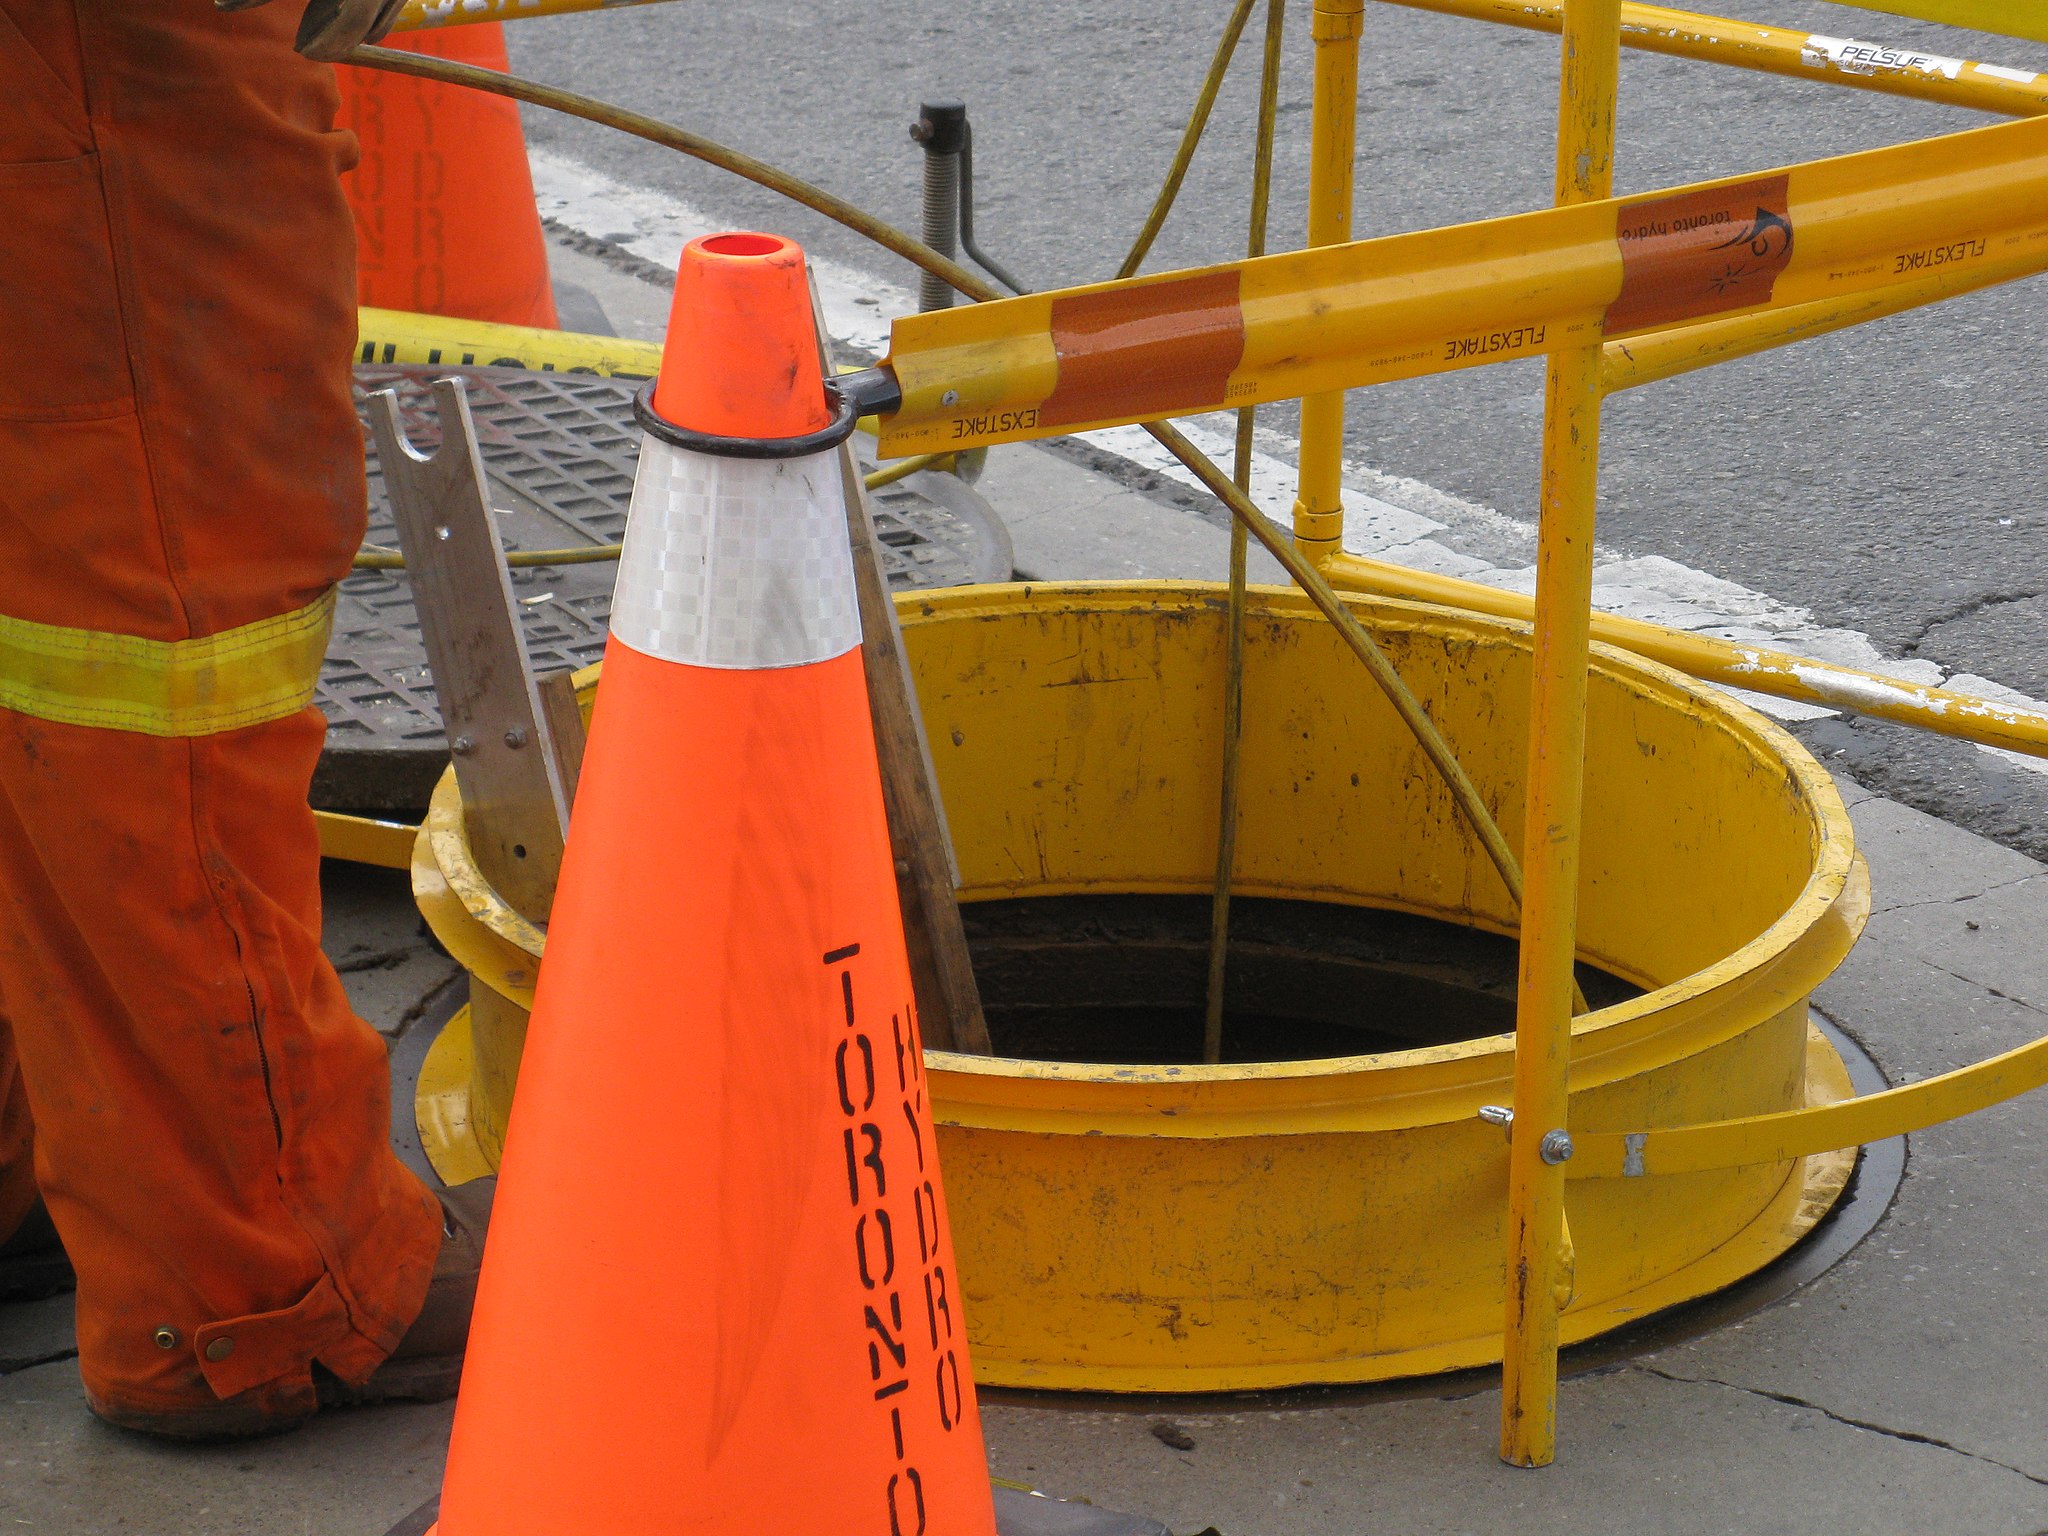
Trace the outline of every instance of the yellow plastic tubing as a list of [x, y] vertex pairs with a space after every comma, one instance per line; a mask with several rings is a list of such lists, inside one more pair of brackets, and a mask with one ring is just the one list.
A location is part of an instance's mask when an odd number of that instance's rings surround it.
[[2048, 267], [2048, 120], [2036, 118], [1697, 186], [899, 318], [888, 362], [903, 389], [903, 407], [882, 426], [884, 456], [971, 447], [1306, 396], [1883, 290], [1936, 272], [2008, 264]]
[[[1650, 5], [1624, 4], [1621, 13], [1622, 42], [1630, 48], [2019, 117], [2048, 113], [2048, 75], [1930, 53]], [[1398, 6], [1554, 33], [1561, 29], [1561, 6], [1524, 0], [1385, 0]]]
[[363, 307], [359, 312], [359, 332], [355, 360], [360, 365], [414, 364], [460, 366], [505, 366], [547, 372], [585, 373], [639, 379], [652, 378], [658, 370], [662, 347], [655, 343]]

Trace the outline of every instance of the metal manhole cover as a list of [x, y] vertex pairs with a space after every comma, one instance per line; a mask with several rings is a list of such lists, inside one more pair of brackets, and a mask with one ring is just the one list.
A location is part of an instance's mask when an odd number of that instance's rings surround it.
[[[509, 550], [541, 550], [616, 543], [622, 538], [641, 436], [631, 414], [635, 381], [498, 368], [371, 366], [354, 370], [358, 409], [371, 392], [396, 387], [408, 436], [424, 452], [440, 442], [428, 388], [434, 378], [463, 376], [504, 541]], [[361, 571], [342, 582], [333, 633], [316, 696], [330, 727], [312, 798], [315, 805], [366, 810], [423, 806], [447, 756], [442, 728], [404, 571]], [[1012, 555], [1007, 532], [979, 494], [950, 475], [925, 472], [870, 493], [891, 589], [927, 588], [1010, 579]], [[600, 659], [616, 567], [607, 562], [516, 568], [510, 573], [529, 652], [538, 673], [583, 666]], [[374, 448], [366, 434], [371, 511], [368, 541], [390, 549], [398, 544]]]

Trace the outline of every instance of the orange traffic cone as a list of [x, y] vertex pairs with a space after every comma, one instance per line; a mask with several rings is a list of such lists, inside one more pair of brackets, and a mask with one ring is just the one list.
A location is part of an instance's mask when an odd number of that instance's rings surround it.
[[684, 251], [660, 376], [641, 412], [647, 423], [600, 689], [517, 1092], [445, 1479], [440, 1536], [651, 1536], [784, 1531], [852, 1536], [993, 1536], [994, 1520], [881, 795], [837, 452], [855, 412], [825, 395], [800, 249], [770, 235], [698, 238]]
[[[338, 125], [354, 129], [363, 148], [359, 165], [344, 181], [358, 231], [359, 303], [378, 307], [545, 328], [558, 327], [542, 232], [517, 105], [510, 100], [455, 86], [346, 65], [336, 67], [343, 100]], [[386, 46], [504, 72], [510, 67], [501, 23], [474, 23], [393, 36]]]

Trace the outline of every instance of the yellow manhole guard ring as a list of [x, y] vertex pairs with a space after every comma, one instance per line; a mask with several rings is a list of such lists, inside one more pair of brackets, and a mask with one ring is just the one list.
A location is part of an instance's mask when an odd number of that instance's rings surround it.
[[[1255, 588], [1248, 626], [1237, 881], [1245, 951], [1233, 951], [1233, 1036], [1291, 1058], [1183, 1065], [1200, 1047], [1200, 942], [1215, 853], [1226, 598], [1214, 585], [976, 586], [897, 599], [958, 857], [998, 1049], [1036, 1041], [1090, 1061], [928, 1054], [978, 1378], [989, 1384], [1112, 1391], [1202, 1391], [1377, 1380], [1495, 1362], [1501, 1357], [1506, 1141], [1477, 1111], [1511, 1100], [1511, 905], [1492, 867], [1408, 733], [1327, 624], [1295, 593]], [[1848, 1096], [1844, 1064], [1808, 1022], [1807, 995], [1844, 957], [1868, 914], [1868, 885], [1830, 778], [1789, 736], [1742, 705], [1642, 659], [1596, 647], [1591, 685], [1580, 956], [1593, 1010], [1575, 1026], [1571, 1129], [1618, 1130], [1765, 1114]], [[1827, 1211], [1853, 1166], [1847, 1152], [1776, 1165], [1568, 1185], [1576, 1269], [1563, 1337], [1577, 1341], [1727, 1285], [1780, 1255]], [[434, 931], [472, 972], [472, 1000], [431, 1054], [417, 1101], [423, 1139], [443, 1176], [462, 1178], [496, 1165], [543, 934], [495, 898], [469, 859], [452, 775], [443, 778], [414, 855], [415, 892]], [[1526, 625], [1402, 602], [1348, 598], [1460, 754], [1512, 844], [1519, 845], [1530, 649]]]

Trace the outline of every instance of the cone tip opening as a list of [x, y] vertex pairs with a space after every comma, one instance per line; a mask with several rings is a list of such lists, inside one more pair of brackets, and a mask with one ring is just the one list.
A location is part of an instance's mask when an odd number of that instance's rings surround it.
[[829, 424], [803, 250], [795, 241], [759, 231], [730, 231], [696, 236], [684, 248], [678, 270], [663, 358], [653, 391], [653, 407], [661, 419], [687, 429], [732, 437], [764, 439], [799, 437]]
[[727, 259], [738, 258], [743, 259], [767, 257], [788, 253], [801, 260], [801, 249], [793, 242], [778, 236], [753, 231], [738, 231], [696, 237], [685, 247], [685, 256], [707, 256]]

